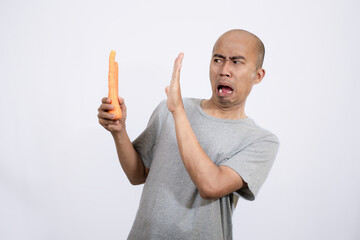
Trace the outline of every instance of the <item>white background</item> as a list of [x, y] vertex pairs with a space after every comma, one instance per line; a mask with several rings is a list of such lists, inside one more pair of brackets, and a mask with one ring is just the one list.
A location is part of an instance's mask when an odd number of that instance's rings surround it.
[[0, 5], [0, 240], [21, 239], [125, 239], [132, 225], [138, 205], [142, 187], [129, 184], [120, 167], [111, 135], [98, 124], [97, 113], [101, 98], [107, 95], [108, 57], [111, 49], [116, 49], [120, 80], [119, 94], [125, 98], [128, 109], [127, 128], [132, 140], [145, 128], [149, 116], [160, 100], [165, 99], [164, 89], [170, 79], [173, 61], [181, 50], [185, 53], [181, 79], [183, 97], [210, 98], [211, 92], [208, 77], [208, 68], [213, 44], [222, 33], [233, 28], [246, 29], [258, 35], [266, 45], [265, 67], [267, 71], [263, 82], [255, 87], [247, 103], [246, 113], [261, 126], [275, 133], [281, 141], [279, 153], [268, 178], [254, 202], [240, 201], [234, 215], [234, 239], [276, 239], [280, 240], [327, 239], [360, 239], [360, 160], [359, 147], [360, 97], [359, 70], [360, 40], [359, 21], [360, 2], [355, 0], [339, 1], [268, 1], [264, 0], [252, 1], [84, 1], [77, 0], [49, 1], [19, 1], [1, 0]]

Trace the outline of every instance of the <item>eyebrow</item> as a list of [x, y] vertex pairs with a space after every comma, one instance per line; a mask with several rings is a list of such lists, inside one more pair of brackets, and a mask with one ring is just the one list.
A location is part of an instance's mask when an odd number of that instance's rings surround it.
[[[229, 57], [230, 60], [241, 59], [245, 60], [247, 59], [243, 56], [239, 55], [240, 56], [235, 56]], [[220, 54], [214, 54], [213, 58], [214, 57], [218, 57], [219, 58], [226, 59], [226, 57]]]

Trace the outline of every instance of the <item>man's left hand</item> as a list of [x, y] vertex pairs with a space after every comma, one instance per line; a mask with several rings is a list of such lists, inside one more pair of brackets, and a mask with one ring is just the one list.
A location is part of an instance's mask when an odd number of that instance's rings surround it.
[[167, 96], [167, 106], [169, 110], [172, 114], [176, 113], [178, 111], [183, 109], [183, 103], [181, 95], [180, 82], [180, 70], [182, 65], [182, 61], [184, 56], [183, 52], [182, 54], [181, 52], [175, 60], [172, 77], [170, 84], [170, 85], [165, 88], [165, 89]]

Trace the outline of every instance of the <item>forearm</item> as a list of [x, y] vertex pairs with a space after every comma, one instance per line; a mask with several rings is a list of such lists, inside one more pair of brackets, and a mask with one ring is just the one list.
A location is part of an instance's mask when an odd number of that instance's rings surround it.
[[200, 196], [206, 199], [216, 199], [222, 197], [243, 187], [244, 182], [238, 173], [226, 166], [217, 166], [207, 155], [200, 145], [194, 132], [193, 131], [186, 115], [181, 95], [180, 84], [180, 70], [183, 57], [181, 52], [176, 59], [174, 65], [173, 75], [169, 86], [165, 90], [168, 98], [167, 101], [167, 107], [172, 114], [174, 119], [177, 142], [183, 163], [189, 175], [199, 191]]
[[192, 180], [197, 187], [201, 196], [205, 198], [214, 198], [213, 192], [219, 192], [219, 188], [221, 188], [221, 181], [219, 176], [221, 175], [221, 168], [220, 168], [214, 164], [204, 151], [198, 141], [192, 129], [184, 110], [173, 113], [175, 128], [178, 145], [181, 157], [184, 165]]
[[112, 134], [115, 143], [119, 161], [121, 165], [131, 184], [135, 185], [144, 183], [146, 179], [147, 175], [147, 170], [144, 165], [140, 156], [136, 151], [133, 146], [129, 138], [125, 128], [122, 131], [116, 134]]

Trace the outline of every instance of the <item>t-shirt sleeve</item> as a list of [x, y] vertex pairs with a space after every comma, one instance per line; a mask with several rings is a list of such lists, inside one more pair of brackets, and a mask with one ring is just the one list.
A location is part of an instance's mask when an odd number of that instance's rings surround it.
[[273, 164], [275, 158], [277, 154], [279, 146], [279, 142], [276, 136], [272, 134], [270, 134], [252, 143], [240, 151], [236, 153], [231, 157], [222, 163], [220, 164], [231, 168], [238, 173], [241, 177], [247, 184], [246, 186], [235, 192], [247, 200], [254, 200], [260, 188], [266, 179]]
[[156, 147], [156, 143], [158, 135], [159, 135], [164, 117], [168, 112], [166, 104], [166, 101], [162, 101], [156, 108], [152, 114], [150, 118], [146, 128], [132, 143], [135, 149], [141, 157], [145, 167], [150, 169], [155, 147]]

